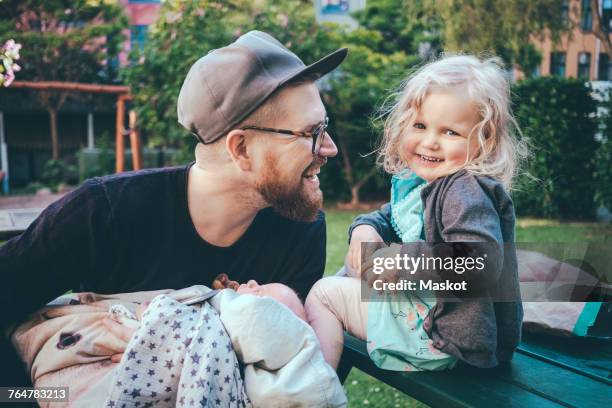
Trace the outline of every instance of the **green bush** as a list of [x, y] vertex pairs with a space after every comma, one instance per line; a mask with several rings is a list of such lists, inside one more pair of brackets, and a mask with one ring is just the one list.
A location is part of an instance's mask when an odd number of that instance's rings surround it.
[[105, 147], [99, 148], [84, 148], [78, 151], [77, 154], [79, 166], [79, 178], [81, 182], [87, 179], [100, 176], [114, 173], [115, 169], [115, 152], [112, 148]]
[[612, 210], [612, 86], [606, 94], [602, 95], [603, 99], [601, 106], [603, 109], [600, 119], [600, 126], [601, 142], [597, 152], [595, 170], [596, 192], [595, 198], [597, 204]]
[[78, 181], [76, 166], [69, 164], [62, 160], [50, 159], [44, 164], [42, 174], [42, 179], [45, 185], [49, 187], [53, 192], [57, 191], [60, 184], [73, 185]]
[[591, 95], [591, 89], [580, 80], [551, 77], [541, 77], [518, 82], [514, 86], [514, 110], [519, 124], [525, 136], [529, 138], [532, 145], [533, 158], [519, 178], [514, 195], [515, 207], [519, 215], [553, 218], [576, 219], [592, 219], [595, 211], [594, 159], [598, 146], [595, 136], [597, 130], [596, 113], [596, 102]]
[[[101, 146], [96, 148], [83, 148], [77, 152], [79, 166], [78, 167], [79, 178], [81, 182], [90, 178], [112, 174], [115, 172], [115, 150], [113, 146], [106, 144], [101, 144]], [[145, 148], [144, 147], [142, 152], [143, 168], [153, 168], [165, 166], [171, 166], [183, 164], [193, 160], [193, 152], [190, 158], [183, 157], [183, 150], [170, 148], [162, 149]], [[126, 149], [125, 154], [125, 171], [132, 171], [132, 158], [131, 149]]]

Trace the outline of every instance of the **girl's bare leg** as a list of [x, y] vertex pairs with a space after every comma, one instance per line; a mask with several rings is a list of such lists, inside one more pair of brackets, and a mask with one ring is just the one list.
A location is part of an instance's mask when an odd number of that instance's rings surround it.
[[339, 363], [343, 348], [343, 330], [347, 330], [353, 335], [362, 339], [366, 339], [367, 317], [367, 303], [361, 302], [360, 293], [360, 280], [355, 278], [332, 276], [321, 279], [313, 286], [306, 300], [306, 311], [309, 322], [313, 328], [319, 340], [326, 362], [336, 369]]

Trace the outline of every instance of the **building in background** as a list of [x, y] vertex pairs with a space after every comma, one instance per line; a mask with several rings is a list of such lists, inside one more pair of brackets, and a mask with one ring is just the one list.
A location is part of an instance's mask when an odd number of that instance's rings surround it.
[[348, 25], [353, 28], [357, 27], [358, 23], [352, 18], [350, 14], [356, 11], [363, 10], [366, 5], [366, 0], [314, 0], [315, 11], [317, 22], [329, 22]]
[[[593, 20], [590, 0], [566, 0], [568, 12], [567, 17], [580, 20], [574, 22], [576, 26], [570, 36], [564, 35], [558, 44], [553, 44], [549, 38], [543, 41], [533, 41], [537, 49], [541, 52], [542, 60], [540, 65], [534, 75], [555, 75], [564, 77], [583, 78], [587, 81], [612, 81], [612, 62], [600, 41], [592, 31], [593, 27]], [[609, 32], [608, 36], [612, 37], [612, 0], [599, 0], [600, 11], [602, 18], [602, 27]], [[522, 76], [519, 72], [518, 77]]]
[[160, 14], [161, 4], [161, 0], [120, 0], [120, 3], [124, 10], [129, 22], [129, 29], [124, 33], [126, 40], [124, 46], [124, 51], [120, 56], [120, 63], [124, 64], [128, 62], [129, 51], [136, 48], [143, 49], [146, 42], [149, 27], [156, 22]]

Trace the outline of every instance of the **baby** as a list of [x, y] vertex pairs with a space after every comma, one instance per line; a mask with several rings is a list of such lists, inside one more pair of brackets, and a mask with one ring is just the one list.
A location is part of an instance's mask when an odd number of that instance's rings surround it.
[[[124, 391], [141, 390], [139, 395], [130, 398], [128, 406], [139, 400], [144, 405], [159, 400], [172, 406], [185, 396], [180, 392], [200, 392], [199, 397], [215, 395], [229, 407], [244, 401], [245, 406], [345, 406], [346, 398], [335, 372], [324, 360], [314, 333], [305, 320], [304, 308], [295, 292], [285, 285], [278, 283], [260, 285], [253, 280], [241, 285], [222, 275], [212, 285], [218, 288], [213, 290], [201, 285], [174, 291], [170, 290], [109, 295], [78, 293], [62, 296], [15, 330], [13, 341], [27, 365], [36, 386], [70, 386], [70, 406], [98, 405], [111, 402], [118, 406], [126, 402]], [[202, 380], [226, 391], [205, 390], [189, 382]], [[209, 377], [216, 370], [225, 375]], [[152, 383], [153, 375], [159, 375], [159, 382]], [[225, 378], [229, 379], [230, 384], [217, 384]], [[243, 376], [238, 368], [243, 365]]]
[[249, 280], [246, 284], [239, 284], [238, 282], [230, 280], [226, 274], [220, 274], [213, 282], [213, 289], [232, 289], [241, 294], [250, 294], [261, 297], [267, 296], [275, 300], [284, 305], [302, 320], [307, 321], [305, 310], [302, 302], [295, 291], [286, 285], [279, 283], [274, 283], [259, 285], [257, 281], [253, 280]]

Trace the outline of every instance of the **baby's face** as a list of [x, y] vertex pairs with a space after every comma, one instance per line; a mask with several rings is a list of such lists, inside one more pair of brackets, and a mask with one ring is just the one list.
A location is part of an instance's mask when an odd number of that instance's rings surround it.
[[285, 305], [299, 317], [307, 322], [305, 310], [296, 293], [286, 285], [278, 283], [272, 283], [263, 285], [259, 285], [254, 279], [245, 284], [241, 284], [237, 290], [237, 293], [242, 294], [249, 294], [262, 297], [267, 296]]
[[476, 157], [479, 150], [477, 137], [468, 137], [476, 125], [481, 119], [477, 108], [467, 96], [458, 92], [446, 91], [436, 91], [429, 94], [424, 100], [420, 108], [406, 130], [400, 142], [400, 154], [411, 170], [418, 176], [429, 181], [454, 173], [465, 166], [466, 162]]

